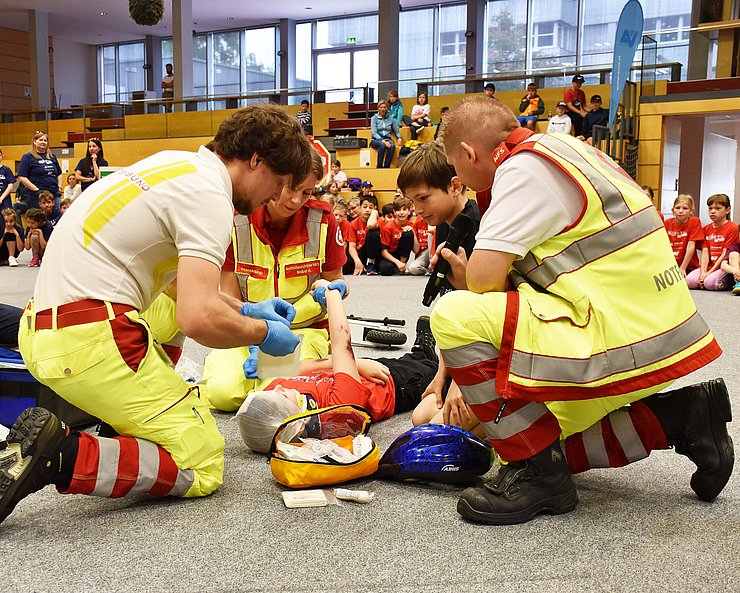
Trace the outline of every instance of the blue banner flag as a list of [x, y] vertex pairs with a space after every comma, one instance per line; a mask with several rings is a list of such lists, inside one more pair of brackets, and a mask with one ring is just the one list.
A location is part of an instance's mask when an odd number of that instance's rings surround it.
[[614, 46], [609, 111], [609, 121], [610, 127], [614, 124], [618, 106], [624, 87], [625, 83], [628, 78], [636, 50], [641, 40], [644, 20], [642, 6], [638, 0], [629, 0], [624, 7], [620, 16], [617, 27]]

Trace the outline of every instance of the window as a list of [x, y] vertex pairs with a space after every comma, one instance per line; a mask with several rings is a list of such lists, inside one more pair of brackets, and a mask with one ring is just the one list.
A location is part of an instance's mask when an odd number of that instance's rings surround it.
[[101, 99], [105, 102], [131, 101], [133, 91], [142, 91], [146, 88], [144, 64], [144, 43], [140, 42], [115, 45], [102, 47], [100, 52], [101, 66]]
[[[296, 25], [296, 54], [295, 58], [296, 64], [296, 79], [295, 83], [297, 87], [306, 87], [311, 88], [313, 79], [312, 70], [312, 23], [309, 22]], [[289, 98], [289, 104], [299, 104], [301, 100], [305, 99], [311, 101], [310, 93], [303, 95], [294, 95]]]
[[314, 49], [324, 49], [344, 47], [351, 45], [374, 45], [378, 43], [378, 14], [364, 16], [316, 21], [316, 41]]
[[525, 70], [526, 66], [527, 38], [527, 2], [519, 0], [490, 0], [487, 5], [488, 13], [487, 23], [488, 27], [487, 72], [502, 73]]
[[555, 23], [551, 22], [547, 22], [545, 23], [541, 23], [535, 24], [533, 46], [538, 48], [551, 47], [555, 45], [554, 31], [555, 27]]
[[247, 93], [266, 90], [272, 90], [276, 88], [276, 27], [245, 30], [245, 70], [244, 79], [246, 83], [245, 89]]
[[416, 95], [416, 80], [429, 80], [433, 77], [434, 69], [435, 11], [432, 7], [414, 10], [405, 10], [400, 13], [399, 22], [399, 78], [398, 91], [400, 97], [411, 97]]
[[[461, 78], [465, 76], [465, 55], [466, 39], [464, 35], [467, 25], [467, 9], [465, 4], [452, 4], [439, 6], [439, 45], [438, 60], [435, 70], [435, 76], [440, 79]], [[464, 85], [444, 85], [439, 88], [439, 94], [448, 94], [464, 92]]]

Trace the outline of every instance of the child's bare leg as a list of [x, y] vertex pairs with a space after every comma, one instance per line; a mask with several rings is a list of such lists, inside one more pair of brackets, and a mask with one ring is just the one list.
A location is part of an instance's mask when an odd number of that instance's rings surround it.
[[8, 241], [6, 244], [9, 256], [13, 258], [16, 254], [16, 245], [15, 241]]

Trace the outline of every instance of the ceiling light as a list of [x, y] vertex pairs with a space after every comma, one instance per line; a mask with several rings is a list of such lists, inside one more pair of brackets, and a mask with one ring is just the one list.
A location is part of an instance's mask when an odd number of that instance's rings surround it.
[[312, 10], [312, 7], [305, 7], [305, 10]]
[[100, 16], [106, 16], [109, 14], [106, 12], [100, 12]]
[[226, 17], [226, 20], [234, 20], [234, 17]]

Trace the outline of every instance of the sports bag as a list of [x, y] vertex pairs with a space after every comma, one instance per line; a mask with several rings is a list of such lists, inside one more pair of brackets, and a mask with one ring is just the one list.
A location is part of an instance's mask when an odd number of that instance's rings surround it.
[[[370, 475], [377, 470], [380, 457], [379, 447], [366, 434], [372, 419], [368, 411], [359, 406], [347, 404], [306, 411], [286, 419], [276, 430], [268, 456], [270, 467], [275, 478], [279, 483], [292, 488], [308, 488], [340, 483]], [[301, 459], [302, 449], [309, 446], [327, 454], [321, 457], [307, 454]]]

